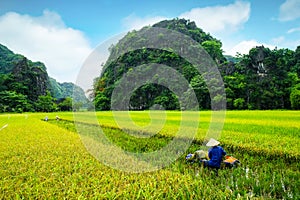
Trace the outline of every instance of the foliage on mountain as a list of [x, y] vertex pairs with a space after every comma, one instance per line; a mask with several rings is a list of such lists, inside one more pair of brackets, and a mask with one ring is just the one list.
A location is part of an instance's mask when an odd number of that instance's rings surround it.
[[6, 74], [12, 72], [13, 69], [16, 63], [17, 63], [24, 59], [24, 56], [17, 54], [15, 54], [10, 50], [6, 47], [0, 44], [0, 74]]
[[49, 109], [44, 109], [41, 102], [44, 97], [50, 98], [47, 91], [50, 91], [52, 100], [63, 98], [72, 97], [73, 89], [76, 93], [76, 97], [73, 101], [85, 103], [87, 100], [82, 89], [74, 84], [72, 83], [59, 83], [49, 77], [45, 65], [40, 62], [33, 62], [21, 55], [15, 54], [5, 46], [1, 45], [0, 46], [0, 112], [15, 112], [38, 111], [54, 111], [57, 107]]
[[78, 86], [73, 83], [69, 82], [60, 83], [58, 82], [54, 79], [50, 77], [51, 93], [54, 98], [59, 99], [64, 99], [72, 97], [72, 98], [75, 103], [78, 102], [85, 103], [88, 101], [82, 88]]
[[297, 85], [293, 87], [290, 95], [291, 105], [291, 106], [293, 109], [297, 109], [300, 110], [300, 84], [297, 84]]
[[235, 57], [230, 55], [224, 55], [225, 59], [229, 62], [236, 63], [240, 61], [239, 57]]
[[[291, 101], [290, 96], [291, 90], [299, 81], [299, 73], [297, 72], [300, 68], [296, 66], [297, 60], [294, 51], [287, 49], [277, 49], [271, 50], [262, 46], [250, 49], [249, 54], [241, 56], [241, 61], [236, 64], [234, 70], [229, 74], [224, 75], [224, 81], [226, 85], [226, 90], [228, 106], [231, 109], [291, 109]], [[236, 104], [237, 98], [240, 103]]]
[[46, 95], [43, 95], [39, 96], [38, 100], [35, 103], [36, 111], [47, 112], [51, 112], [56, 110], [57, 109], [57, 105], [55, 104], [54, 100], [51, 95], [49, 91], [48, 90]]
[[[195, 68], [186, 60], [172, 51], [172, 49], [164, 49], [142, 48], [126, 52], [122, 55], [115, 59], [114, 58], [120, 51], [125, 50], [125, 52], [127, 47], [138, 46], [143, 43], [146, 39], [143, 35], [136, 31], [131, 31], [125, 37], [121, 39], [117, 45], [110, 48], [110, 57], [104, 66], [104, 70], [100, 79], [95, 81], [94, 90], [95, 97], [94, 101], [97, 110], [106, 110], [111, 109], [111, 98], [112, 92], [115, 88], [123, 74], [127, 73], [134, 78], [135, 74], [130, 72], [136, 67], [141, 65], [145, 65], [142, 74], [148, 74], [154, 69], [148, 64], [155, 63], [171, 67], [182, 74], [188, 82], [199, 82], [203, 83], [203, 78]], [[167, 109], [173, 110], [180, 109], [179, 101], [183, 102], [188, 109], [194, 109], [196, 105], [189, 105], [189, 99], [178, 99], [174, 93], [169, 88], [165, 87], [160, 84], [148, 83], [133, 92], [128, 109], [135, 110], [141, 110], [148, 109], [155, 105], [160, 105]], [[224, 64], [226, 60], [222, 53], [222, 43], [218, 40], [207, 34], [201, 29], [196, 26], [195, 23], [184, 19], [175, 19], [171, 20], [166, 20], [153, 25], [153, 27], [171, 29], [190, 36], [194, 40], [196, 44], [200, 43], [205, 50], [210, 54], [214, 61], [220, 64]], [[204, 103], [200, 104], [201, 108], [210, 109], [210, 96], [205, 84], [203, 84], [204, 90], [196, 94], [197, 100]], [[168, 39], [169, 35], [158, 33], [155, 43], [164, 42], [168, 43]], [[181, 87], [179, 82], [175, 80], [171, 83], [176, 89]], [[153, 76], [154, 79], [160, 75], [159, 69]], [[165, 80], [157, 79], [152, 82], [162, 83]], [[140, 31], [144, 31], [147, 35], [147, 26]], [[178, 41], [177, 46], [181, 46], [182, 41]], [[188, 96], [189, 91], [182, 91]]]
[[13, 112], [34, 111], [34, 102], [37, 101], [40, 95], [45, 95], [49, 87], [48, 75], [45, 67], [43, 63], [39, 62], [33, 62], [29, 60], [25, 57], [21, 55], [15, 54], [4, 46], [0, 45], [0, 83], [1, 81], [0, 91], [2, 94], [0, 100], [0, 112], [7, 112], [5, 111]]
[[[251, 49], [248, 54], [243, 55], [239, 54], [237, 57], [227, 56], [223, 56], [222, 43], [196, 26], [195, 23], [184, 19], [175, 19], [171, 20], [164, 20], [152, 26], [174, 30], [184, 34], [188, 36], [197, 42], [206, 50], [218, 67], [224, 82], [228, 109], [298, 109], [299, 99], [299, 91], [298, 87], [300, 74], [300, 45], [295, 51], [287, 49], [277, 49], [271, 50], [262, 46]], [[158, 84], [148, 83], [136, 89], [131, 96], [128, 107], [123, 107], [119, 109], [141, 110], [153, 108], [160, 108], [157, 104], [169, 110], [180, 109], [179, 101], [187, 105], [189, 102], [189, 94], [195, 92], [199, 105], [199, 109], [211, 109], [211, 102], [225, 97], [216, 97], [212, 100], [209, 94], [215, 91], [209, 91], [207, 85], [209, 84], [205, 78], [207, 73], [200, 74], [189, 62], [170, 50], [166, 49], [162, 49], [140, 48], [135, 50], [130, 47], [143, 44], [146, 39], [141, 32], [147, 32], [147, 26], [138, 31], [131, 31], [114, 46], [110, 47], [110, 57], [104, 66], [104, 70], [99, 78], [94, 81], [94, 102], [97, 110], [109, 110], [115, 102], [111, 102], [113, 92], [119, 84], [124, 74], [133, 80], [137, 79], [140, 74], [148, 74], [151, 69], [151, 63], [155, 63], [171, 67], [182, 74], [189, 83], [190, 89], [183, 93], [186, 99], [178, 99], [174, 92], [160, 84], [159, 72], [152, 74], [152, 80], [156, 80]], [[169, 36], [158, 32], [153, 38], [162, 38], [155, 40], [167, 43]], [[170, 79], [169, 85], [180, 88], [179, 83]], [[189, 109], [198, 108], [195, 105], [183, 106]], [[136, 66], [142, 66], [142, 67], [137, 75]], [[177, 41], [179, 46], [181, 41]], [[121, 87], [126, 89], [126, 85]], [[220, 90], [216, 87], [216, 91]]]

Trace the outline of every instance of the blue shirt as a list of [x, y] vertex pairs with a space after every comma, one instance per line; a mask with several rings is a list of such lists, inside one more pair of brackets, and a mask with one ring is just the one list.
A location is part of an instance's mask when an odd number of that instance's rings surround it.
[[222, 147], [218, 146], [213, 146], [215, 147], [210, 148], [208, 152], [208, 157], [211, 159], [208, 161], [208, 165], [211, 167], [221, 168], [220, 167], [222, 161], [222, 157], [226, 155], [226, 153]]

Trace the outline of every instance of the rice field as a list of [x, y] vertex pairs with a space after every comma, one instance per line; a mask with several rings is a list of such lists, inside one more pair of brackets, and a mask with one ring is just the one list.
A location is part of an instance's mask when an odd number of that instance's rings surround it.
[[[42, 113], [4, 114], [0, 115], [0, 199], [238, 199], [300, 199], [300, 166], [299, 161], [300, 155], [300, 111], [227, 111], [223, 128], [219, 139], [226, 152], [239, 159], [242, 164], [237, 168], [219, 170], [217, 177], [214, 172], [202, 168], [197, 164], [186, 164], [184, 155], [191, 153], [200, 148], [210, 126], [212, 113], [208, 111], [198, 112], [187, 112], [187, 117], [183, 119], [180, 112], [172, 111], [163, 112], [157, 111], [129, 112], [130, 118], [126, 118], [128, 112], [118, 112], [118, 121], [116, 121], [116, 113], [110, 112], [97, 112], [95, 121], [89, 113], [79, 113], [75, 120], [87, 127], [97, 127], [99, 123], [109, 140], [127, 151], [134, 152], [149, 152], [154, 151], [166, 145], [180, 128], [188, 132], [196, 123], [198, 125], [193, 143], [177, 160], [164, 168], [156, 171], [144, 173], [129, 173], [114, 169], [100, 162], [86, 150], [81, 136], [77, 132], [73, 113]], [[133, 133], [139, 130], [148, 137], [142, 138], [127, 134], [128, 131]], [[49, 121], [44, 121], [45, 116], [49, 116]], [[60, 121], [55, 120], [56, 115], [60, 117]], [[113, 153], [107, 150], [106, 155]], [[214, 123], [222, 123], [221, 120]]]

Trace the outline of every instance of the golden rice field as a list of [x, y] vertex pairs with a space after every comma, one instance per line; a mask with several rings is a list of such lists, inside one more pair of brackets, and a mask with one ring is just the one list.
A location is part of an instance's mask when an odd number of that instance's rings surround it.
[[[86, 149], [75, 127], [73, 113], [42, 113], [4, 114], [0, 115], [0, 199], [238, 199], [300, 199], [300, 166], [299, 162], [300, 154], [300, 111], [226, 111], [226, 116], [219, 141], [226, 151], [241, 161], [239, 168], [219, 170], [218, 176], [207, 169], [203, 169], [197, 164], [190, 165], [184, 162], [185, 153], [177, 160], [163, 169], [145, 173], [128, 173], [117, 170], [103, 164], [93, 157]], [[129, 112], [130, 118], [126, 118], [127, 112], [118, 112], [119, 121], [115, 121], [115, 114], [111, 112], [96, 112], [97, 120], [91, 119], [92, 115], [83, 112], [76, 116], [76, 121], [84, 123], [88, 127], [99, 123], [110, 140], [128, 151], [151, 151], [164, 146], [177, 131], [181, 128], [187, 132], [192, 129], [196, 122], [199, 126], [195, 135], [195, 139], [186, 153], [192, 152], [200, 148], [203, 141], [211, 124], [211, 111], [195, 112], [186, 112], [186, 117], [182, 118], [181, 112], [171, 111]], [[146, 133], [160, 135], [159, 137], [137, 138], [130, 136], [122, 131], [119, 126], [126, 130], [137, 131], [137, 127]], [[222, 123], [222, 119], [215, 118], [214, 124]], [[46, 115], [50, 118], [48, 122], [43, 120]], [[60, 117], [61, 121], [54, 120], [56, 115]]]

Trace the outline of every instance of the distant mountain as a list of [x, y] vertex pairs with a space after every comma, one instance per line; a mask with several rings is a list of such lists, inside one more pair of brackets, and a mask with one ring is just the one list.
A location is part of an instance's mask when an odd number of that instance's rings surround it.
[[225, 57], [227, 61], [235, 63], [238, 63], [241, 59], [242, 58], [238, 58], [230, 55], [224, 55], [224, 57]]
[[[226, 60], [222, 53], [222, 43], [220, 41], [196, 26], [196, 23], [185, 19], [180, 19], [176, 18], [171, 20], [164, 20], [153, 25], [154, 29], [149, 29], [149, 27], [145, 27], [138, 31], [134, 30], [128, 33], [115, 45], [110, 50], [110, 55], [107, 62], [105, 63], [103, 72], [94, 85], [95, 106], [97, 110], [110, 110], [112, 105], [111, 98], [113, 91], [124, 74], [128, 75], [129, 79], [136, 80], [136, 76], [132, 69], [137, 66], [143, 66], [143, 74], [153, 74], [153, 82], [164, 82], [165, 78], [160, 79], [161, 75], [157, 66], [154, 71], [149, 67], [149, 63], [156, 63], [165, 65], [171, 67], [179, 73], [196, 88], [195, 90], [200, 91], [200, 88], [206, 88], [197, 94], [197, 99], [202, 109], [210, 109], [210, 98], [209, 91], [205, 86], [205, 81], [199, 72], [193, 67], [191, 63], [176, 53], [170, 46], [170, 40], [173, 46], [180, 47], [180, 51], [185, 53], [191, 50], [189, 47], [197, 48], [201, 51], [200, 46], [195, 46], [196, 42], [202, 46], [211, 57], [211, 59], [220, 65], [224, 64]], [[181, 105], [185, 109], [198, 109], [198, 106], [191, 102], [190, 98], [193, 93], [192, 89], [186, 90], [182, 90], [182, 105], [179, 104], [178, 98], [171, 90], [160, 84], [148, 83], [135, 90], [130, 98], [129, 104], [124, 103], [120, 103], [120, 110], [145, 110], [149, 109], [153, 106], [159, 105], [168, 110], [179, 110]], [[186, 36], [194, 40], [183, 41], [174, 37], [172, 41], [168, 32], [163, 33], [151, 31], [152, 30], [168, 29]], [[159, 42], [161, 46], [166, 46], [170, 50], [150, 48], [143, 48], [132, 51], [127, 51], [134, 47], [142, 46], [145, 44], [155, 44]], [[176, 88], [182, 88], [182, 83], [174, 79], [169, 79], [169, 84]], [[124, 55], [117, 57], [118, 52], [126, 51]], [[122, 101], [127, 99], [120, 96]]]
[[[14, 98], [17, 98], [19, 102], [21, 98], [22, 99], [26, 99], [26, 103], [29, 105], [33, 105], [37, 101], [39, 96], [48, 94], [47, 93], [48, 90], [52, 97], [58, 99], [63, 99], [68, 97], [72, 98], [74, 87], [76, 92], [76, 97], [73, 102], [79, 102], [86, 103], [87, 99], [83, 90], [78, 86], [72, 83], [59, 83], [54, 79], [48, 76], [47, 70], [45, 65], [41, 62], [33, 62], [22, 55], [16, 54], [5, 46], [0, 44], [0, 94], [1, 92], [0, 101], [0, 108], [5, 106], [6, 102], [10, 101]], [[15, 95], [18, 97], [13, 97]]]
[[[51, 91], [52, 96], [56, 98], [57, 99], [61, 99], [69, 97], [72, 97], [74, 98], [75, 103], [76, 102], [80, 102], [84, 103], [88, 100], [87, 99], [84, 92], [82, 88], [70, 82], [59, 83], [54, 79], [50, 77], [50, 81]], [[73, 96], [73, 92], [77, 94]]]
[[[204, 110], [212, 108], [212, 103], [226, 102], [226, 109], [251, 109], [255, 110], [264, 109], [300, 109], [300, 45], [295, 51], [288, 49], [276, 49], [272, 50], [263, 46], [253, 47], [248, 54], [239, 55], [236, 57], [223, 55], [222, 42], [205, 32], [192, 21], [177, 18], [169, 20], [164, 20], [153, 25], [129, 32], [114, 45], [110, 49], [110, 55], [100, 75], [94, 82], [94, 102], [96, 110], [110, 110], [112, 105], [117, 105], [119, 110], [137, 110], [160, 109], [172, 110], [187, 109], [194, 110], [199, 108]], [[190, 57], [197, 54], [192, 54], [191, 49], [197, 50], [200, 46], [207, 52], [218, 68], [221, 79], [212, 78], [215, 73], [210, 70], [207, 65], [203, 63], [203, 68], [201, 73], [189, 62], [178, 54], [190, 52]], [[175, 78], [165, 78], [161, 71], [162, 64], [170, 67], [183, 76], [189, 84], [190, 88], [181, 90], [182, 84]], [[127, 91], [130, 85], [139, 85], [139, 80], [147, 79], [144, 85], [132, 91], [130, 98], [118, 91]], [[171, 33], [175, 31], [193, 39], [197, 44], [181, 40], [176, 35]], [[166, 83], [181, 92], [179, 96], [164, 85]], [[198, 104], [191, 103], [191, 93], [196, 96]], [[122, 82], [125, 74], [130, 83]], [[181, 48], [174, 52], [174, 46]], [[165, 48], [152, 48], [158, 45]], [[211, 62], [204, 58], [198, 59], [206, 61]], [[112, 102], [112, 94], [116, 95]], [[147, 74], [151, 79], [145, 78]], [[166, 31], [166, 29], [172, 30], [172, 32]], [[223, 85], [226, 94], [223, 93]], [[160, 64], [154, 66], [153, 63]]]

